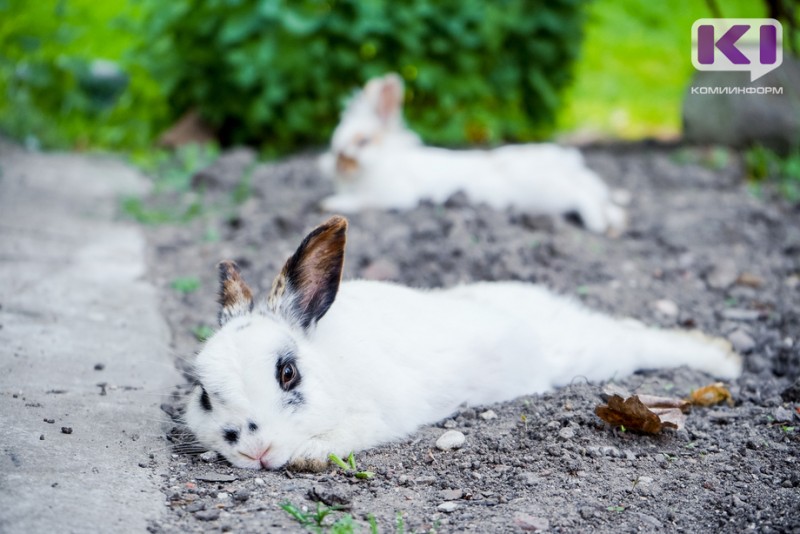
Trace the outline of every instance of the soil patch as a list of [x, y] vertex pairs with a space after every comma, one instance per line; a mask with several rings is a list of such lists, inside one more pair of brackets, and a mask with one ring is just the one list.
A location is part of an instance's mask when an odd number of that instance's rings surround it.
[[[736, 405], [692, 410], [684, 430], [649, 436], [607, 427], [593, 414], [603, 386], [577, 377], [569, 387], [489, 407], [466, 407], [445, 422], [424, 427], [404, 441], [357, 454], [358, 468], [377, 473], [369, 480], [333, 468], [323, 474], [239, 470], [191, 447], [191, 439], [175, 428], [168, 437], [177, 445], [163, 488], [172, 513], [150, 529], [155, 532], [221, 531], [262, 532], [278, 528], [305, 529], [278, 505], [286, 502], [315, 512], [319, 500], [347, 508], [326, 518], [327, 525], [349, 513], [362, 531], [369, 531], [368, 516], [374, 516], [381, 532], [406, 531], [464, 532], [575, 531], [800, 531], [800, 441], [797, 386], [792, 387], [800, 372], [800, 209], [775, 198], [757, 199], [742, 182], [742, 163], [733, 155], [715, 169], [703, 165], [703, 152], [688, 149], [639, 146], [589, 149], [587, 162], [613, 186], [631, 191], [630, 228], [619, 240], [593, 235], [566, 221], [532, 217], [516, 210], [496, 211], [455, 194], [444, 206], [424, 204], [409, 212], [371, 211], [351, 216], [344, 276], [384, 279], [419, 287], [438, 287], [479, 280], [523, 280], [543, 284], [599, 310], [667, 327], [696, 327], [714, 335], [727, 337], [745, 354], [745, 374], [730, 386]], [[251, 195], [234, 211], [210, 212], [185, 225], [150, 227], [150, 274], [163, 293], [163, 311], [171, 324], [176, 357], [189, 358], [199, 346], [193, 333], [201, 326], [213, 327], [216, 315], [216, 263], [224, 258], [237, 261], [250, 285], [264, 292], [307, 231], [327, 218], [316, 206], [333, 188], [318, 174], [313, 157], [304, 156], [273, 164], [259, 164], [251, 174]], [[646, 371], [613, 381], [633, 392], [681, 397], [714, 380], [702, 373], [680, 368], [674, 371]], [[243, 198], [238, 175], [205, 180], [205, 199]], [[462, 448], [442, 452], [434, 444], [449, 429], [465, 435]], [[195, 276], [201, 282], [195, 291], [176, 291], [174, 280]], [[179, 386], [164, 408], [176, 415], [187, 386]], [[217, 173], [242, 171], [217, 165]]]

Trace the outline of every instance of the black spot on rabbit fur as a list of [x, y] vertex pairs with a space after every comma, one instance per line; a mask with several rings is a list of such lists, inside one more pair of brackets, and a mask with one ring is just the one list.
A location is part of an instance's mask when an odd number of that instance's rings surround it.
[[202, 387], [202, 392], [200, 398], [200, 403], [202, 408], [206, 411], [211, 411], [212, 407], [209, 396], [206, 390]]
[[239, 439], [239, 431], [234, 429], [224, 429], [223, 432], [223, 437], [228, 443], [232, 444], [236, 443]]

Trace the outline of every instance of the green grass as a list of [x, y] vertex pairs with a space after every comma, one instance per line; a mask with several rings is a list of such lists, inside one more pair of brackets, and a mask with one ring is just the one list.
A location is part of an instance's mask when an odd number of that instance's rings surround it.
[[[597, 0], [591, 3], [582, 56], [576, 64], [574, 85], [567, 91], [566, 104], [559, 117], [559, 131], [582, 131], [626, 139], [646, 137], [675, 138], [681, 131], [681, 100], [694, 72], [690, 59], [691, 27], [696, 19], [712, 16], [705, 2], [698, 0], [674, 0], [667, 2], [654, 2], [647, 0]], [[762, 17], [766, 11], [762, 3], [749, 0], [717, 0], [724, 17]]]
[[[338, 512], [341, 509], [337, 506], [329, 507], [321, 503], [317, 503], [316, 511], [312, 512], [305, 512], [290, 502], [286, 502], [279, 505], [286, 513], [309, 531], [317, 533], [344, 534], [351, 534], [362, 531], [357, 526], [351, 514], [342, 514], [333, 522], [325, 520], [334, 512]], [[369, 532], [372, 534], [378, 534], [378, 527], [375, 518], [371, 514], [368, 516]]]
[[785, 155], [780, 155], [771, 150], [761, 146], [755, 146], [745, 152], [745, 162], [748, 172], [748, 176], [754, 187], [759, 188], [765, 184], [775, 186], [778, 192], [785, 198], [793, 203], [800, 202], [800, 147], [797, 148]]

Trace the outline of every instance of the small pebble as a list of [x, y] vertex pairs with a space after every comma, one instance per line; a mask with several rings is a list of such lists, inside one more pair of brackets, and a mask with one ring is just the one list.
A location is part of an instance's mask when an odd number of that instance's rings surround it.
[[213, 462], [217, 460], [217, 453], [214, 451], [208, 451], [203, 453], [199, 456], [202, 461], [207, 462]]
[[727, 336], [736, 351], [740, 353], [746, 353], [752, 350], [755, 346], [755, 340], [742, 329], [738, 329]]
[[61, 433], [66, 434], [72, 434], [73, 430], [72, 427], [61, 427]]
[[39, 440], [45, 440], [45, 438], [44, 434], [41, 434], [39, 438]]
[[255, 478], [254, 480], [254, 484], [260, 486], [265, 485], [265, 483], [264, 479], [260, 478]]
[[719, 264], [707, 275], [707, 282], [710, 287], [714, 289], [726, 289], [733, 285], [739, 276], [735, 263], [726, 261]]
[[532, 531], [539, 532], [549, 530], [549, 519], [534, 516], [524, 513], [519, 512], [514, 514], [514, 524], [524, 531]]
[[443, 512], [447, 513], [451, 513], [458, 508], [458, 504], [450, 501], [446, 501], [437, 506], [437, 510]]
[[197, 512], [205, 509], [206, 505], [205, 502], [201, 501], [195, 501], [186, 506], [186, 511], [191, 512]]
[[454, 501], [462, 498], [464, 494], [463, 490], [459, 489], [448, 489], [440, 492], [440, 498], [446, 501]]
[[105, 366], [106, 365], [102, 363], [98, 363], [94, 365], [94, 370], [99, 371], [100, 371], [104, 370]]
[[203, 521], [212, 521], [218, 519], [220, 515], [220, 510], [216, 509], [211, 509], [209, 510], [201, 510], [195, 513], [194, 516], [197, 519]]
[[674, 301], [666, 299], [661, 299], [653, 302], [653, 307], [657, 312], [666, 317], [673, 318], [678, 316], [679, 312], [678, 305]]
[[479, 416], [480, 418], [487, 421], [490, 420], [497, 419], [498, 417], [496, 413], [492, 410], [488, 410], [484, 412], [482, 412]]
[[461, 448], [465, 442], [465, 437], [463, 433], [455, 430], [447, 430], [436, 442], [436, 448], [444, 451]]
[[574, 436], [574, 430], [570, 427], [564, 427], [566, 428], [562, 428], [559, 432], [559, 437], [564, 440], [569, 440], [573, 438]]
[[51, 418], [44, 418], [43, 421], [49, 424], [54, 424], [55, 422], [55, 420]]

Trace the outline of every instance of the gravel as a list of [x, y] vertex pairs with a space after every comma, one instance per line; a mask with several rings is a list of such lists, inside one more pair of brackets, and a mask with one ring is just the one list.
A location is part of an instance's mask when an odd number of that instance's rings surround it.
[[[424, 203], [410, 212], [371, 211], [351, 216], [344, 278], [369, 277], [420, 287], [441, 287], [474, 280], [523, 280], [543, 284], [602, 312], [633, 317], [661, 327], [694, 327], [731, 340], [745, 355], [745, 373], [729, 385], [736, 405], [692, 410], [684, 430], [649, 436], [607, 427], [593, 414], [604, 386], [578, 377], [566, 388], [491, 406], [465, 407], [440, 424], [425, 426], [403, 440], [356, 454], [359, 468], [377, 473], [366, 481], [336, 468], [320, 473], [250, 471], [204, 461], [189, 435], [176, 427], [165, 436], [175, 449], [162, 483], [169, 517], [151, 525], [152, 532], [200, 532], [225, 529], [239, 532], [304, 531], [300, 524], [278, 506], [285, 503], [313, 512], [312, 488], [346, 492], [351, 510], [331, 513], [324, 521], [328, 526], [348, 512], [363, 531], [369, 531], [368, 518], [373, 515], [382, 532], [394, 530], [399, 514], [406, 531], [469, 532], [548, 532], [715, 531], [800, 532], [800, 413], [800, 342], [800, 209], [763, 188], [759, 199], [742, 183], [743, 165], [734, 153], [720, 169], [703, 166], [704, 150], [645, 145], [598, 147], [586, 151], [588, 163], [613, 186], [631, 191], [630, 228], [618, 240], [592, 235], [569, 221], [530, 216], [513, 210], [495, 211], [456, 194], [444, 207]], [[192, 331], [199, 325], [215, 325], [216, 262], [227, 257], [238, 261], [248, 282], [264, 291], [304, 234], [327, 217], [315, 207], [333, 188], [318, 175], [313, 158], [303, 156], [272, 164], [260, 164], [252, 171], [252, 196], [234, 209], [210, 209], [189, 224], [150, 227], [150, 275], [163, 294], [163, 311], [170, 323], [178, 366], [199, 348]], [[630, 392], [681, 397], [714, 380], [703, 373], [684, 369], [650, 370], [612, 379]], [[206, 203], [225, 205], [237, 176], [203, 176]], [[179, 384], [165, 403], [177, 421], [189, 384]], [[440, 451], [435, 444], [448, 432], [459, 432], [466, 443], [459, 449]], [[173, 279], [197, 276], [201, 289], [184, 295], [171, 288]], [[239, 154], [213, 172], [238, 172]], [[196, 494], [197, 500], [169, 500], [175, 492]], [[214, 498], [221, 491], [233, 497], [220, 502]], [[497, 418], [478, 416], [491, 410]]]

